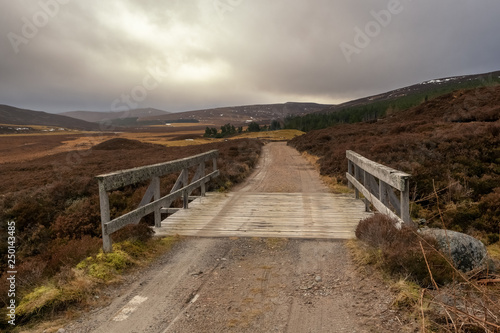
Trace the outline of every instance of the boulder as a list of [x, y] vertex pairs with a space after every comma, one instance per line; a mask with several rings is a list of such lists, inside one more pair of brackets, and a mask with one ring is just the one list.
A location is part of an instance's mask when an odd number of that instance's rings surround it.
[[464, 272], [468, 272], [476, 268], [483, 266], [487, 261], [487, 250], [484, 244], [479, 240], [469, 235], [453, 231], [441, 229], [420, 229], [419, 232], [424, 235], [432, 237], [436, 239], [442, 252], [446, 255], [450, 255], [455, 267]]

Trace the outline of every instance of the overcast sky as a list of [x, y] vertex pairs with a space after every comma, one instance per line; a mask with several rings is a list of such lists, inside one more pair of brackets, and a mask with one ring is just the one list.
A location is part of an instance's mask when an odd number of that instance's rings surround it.
[[500, 1], [496, 0], [343, 0], [172, 0], [168, 1], [138, 0], [79, 1], [75, 0], [0, 0], [2, 16], [0, 23], [0, 104], [53, 112], [77, 110], [114, 110], [138, 107], [152, 107], [170, 111], [182, 111], [212, 107], [265, 103], [300, 102], [336, 103], [382, 92], [431, 79], [456, 75], [482, 73], [500, 69], [500, 19]]

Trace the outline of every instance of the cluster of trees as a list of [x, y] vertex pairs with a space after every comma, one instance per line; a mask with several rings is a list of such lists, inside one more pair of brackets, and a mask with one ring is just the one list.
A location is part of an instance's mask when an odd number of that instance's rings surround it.
[[[206, 126], [204, 137], [222, 138], [233, 135], [243, 133], [244, 131], [242, 126], [237, 128], [229, 123], [222, 126], [220, 132], [215, 128]], [[271, 124], [268, 127], [267, 125], [261, 126], [256, 122], [251, 122], [245, 131], [249, 132], [272, 131], [281, 129], [281, 123], [277, 120], [272, 120]]]
[[237, 133], [242, 133], [243, 131], [243, 127], [241, 127], [235, 128], [235, 126], [228, 123], [222, 126], [221, 125], [221, 130], [220, 132], [215, 128], [206, 127], [204, 137], [222, 138], [225, 137], [233, 135]]
[[277, 120], [272, 120], [271, 124], [269, 126], [267, 125], [261, 126], [257, 123], [255, 122], [251, 122], [248, 127], [247, 131], [250, 132], [270, 131], [281, 130], [281, 123]]
[[338, 124], [349, 123], [355, 123], [364, 121], [369, 122], [377, 119], [385, 114], [386, 109], [383, 107], [370, 105], [372, 106], [347, 108], [329, 113], [314, 113], [301, 116], [290, 116], [285, 119], [285, 129], [297, 129], [306, 132], [313, 130], [322, 129]]

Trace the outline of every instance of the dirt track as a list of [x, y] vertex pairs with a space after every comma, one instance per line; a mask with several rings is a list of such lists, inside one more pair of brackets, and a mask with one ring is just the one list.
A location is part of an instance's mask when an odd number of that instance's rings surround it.
[[[65, 328], [67, 332], [246, 332], [407, 332], [390, 306], [392, 296], [387, 287], [374, 278], [363, 276], [356, 272], [343, 242], [333, 241], [240, 238], [236, 239], [190, 238], [180, 243], [171, 252], [150, 268], [127, 279], [127, 284], [112, 292], [112, 300], [108, 307], [94, 310], [75, 323]], [[282, 143], [273, 143], [266, 146], [259, 166], [247, 182], [236, 190], [242, 191], [321, 192], [326, 191], [314, 169], [307, 164], [296, 151]]]

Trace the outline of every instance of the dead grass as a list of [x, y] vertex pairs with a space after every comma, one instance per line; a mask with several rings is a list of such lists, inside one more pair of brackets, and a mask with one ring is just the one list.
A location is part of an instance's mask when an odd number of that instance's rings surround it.
[[[497, 282], [488, 285], [487, 281], [496, 281], [495, 276], [487, 269], [473, 274], [466, 274], [457, 270], [445, 255], [434, 249], [435, 244], [415, 233], [396, 231], [388, 222], [389, 218], [376, 217], [369, 219], [359, 226], [356, 233], [364, 242], [352, 240], [347, 243], [355, 262], [368, 274], [373, 270], [382, 272], [391, 285], [391, 290], [397, 294], [392, 304], [395, 309], [405, 312], [409, 319], [420, 322], [421, 332], [498, 332], [500, 328], [500, 289]], [[495, 255], [498, 248], [496, 245], [489, 247], [489, 253]], [[450, 269], [443, 270], [444, 265]]]
[[303, 158], [307, 160], [315, 169], [320, 174], [320, 178], [323, 183], [330, 189], [332, 193], [339, 194], [351, 193], [354, 192], [345, 185], [334, 176], [330, 176], [324, 175], [320, 173], [320, 168], [319, 157], [311, 154], [304, 150], [301, 154]]
[[276, 141], [287, 141], [299, 136], [306, 134], [304, 132], [297, 130], [291, 130], [290, 129], [286, 130], [268, 131], [241, 133], [233, 138], [256, 138], [265, 140]]
[[497, 243], [491, 245], [487, 247], [488, 253], [492, 259], [500, 260], [500, 243], [497, 242]]
[[[44, 132], [40, 132], [28, 134], [10, 134], [0, 135], [0, 139], [3, 137], [14, 138], [20, 144], [14, 147], [36, 145], [30, 150], [25, 149], [25, 151], [13, 149], [9, 146], [0, 159], [0, 163], [25, 161], [66, 152], [77, 151], [85, 151], [112, 138], [120, 138], [140, 141], [144, 143], [149, 143], [162, 145], [168, 147], [181, 147], [194, 146], [240, 139], [245, 138], [263, 139], [273, 141], [289, 140], [304, 134], [304, 132], [293, 130], [284, 130], [264, 132], [245, 133], [225, 139], [203, 138], [204, 130], [201, 126], [208, 124], [196, 124], [199, 128], [193, 130], [193, 124], [172, 124], [172, 126], [167, 126], [161, 125], [147, 127], [152, 130], [117, 132], [112, 133], [102, 132], [64, 131]], [[48, 146], [44, 143], [42, 147], [40, 142], [51, 136], [61, 136], [64, 135], [76, 135], [65, 140], [62, 140], [55, 145]], [[46, 130], [52, 128], [47, 126], [29, 126], [39, 131]], [[177, 139], [180, 137], [186, 137], [186, 139]]]

